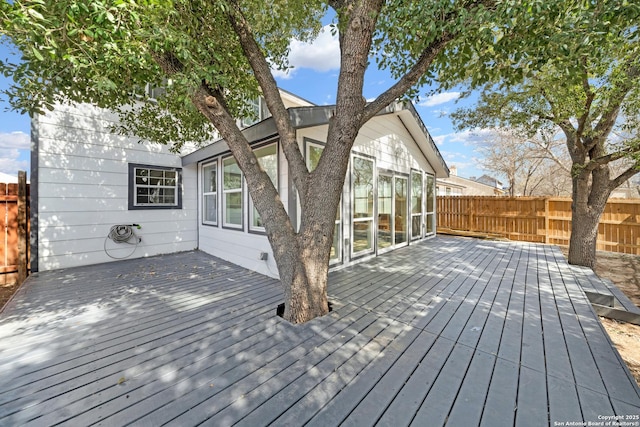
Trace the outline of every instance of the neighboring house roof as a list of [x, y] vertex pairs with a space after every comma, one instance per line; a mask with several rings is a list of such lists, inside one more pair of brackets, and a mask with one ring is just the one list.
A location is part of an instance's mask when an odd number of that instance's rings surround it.
[[[396, 115], [416, 142], [421, 152], [434, 169], [436, 177], [445, 177], [449, 175], [449, 170], [441, 154], [423, 122], [412, 104], [399, 102], [395, 102], [379, 112], [377, 116], [390, 115]], [[295, 129], [299, 129], [316, 126], [327, 125], [335, 110], [335, 105], [325, 106], [292, 107], [288, 109], [289, 115]], [[243, 130], [242, 131], [248, 141], [255, 142], [272, 138], [278, 134], [273, 117], [270, 117]], [[186, 165], [198, 162], [222, 153], [228, 151], [228, 146], [224, 140], [219, 140], [183, 157], [182, 164]]]
[[436, 183], [437, 186], [454, 186], [463, 189], [463, 195], [485, 195], [496, 196], [505, 195], [505, 190], [473, 180], [461, 177], [452, 174], [449, 178], [437, 178]]

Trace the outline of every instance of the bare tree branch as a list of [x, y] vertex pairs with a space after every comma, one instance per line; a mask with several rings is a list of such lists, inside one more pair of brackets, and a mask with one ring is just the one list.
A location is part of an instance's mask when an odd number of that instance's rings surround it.
[[609, 189], [612, 191], [621, 185], [640, 171], [640, 163], [635, 163], [634, 165], [626, 170], [614, 179], [610, 181]]
[[634, 152], [635, 151], [629, 148], [627, 149], [618, 151], [601, 156], [591, 160], [585, 166], [584, 170], [589, 172], [594, 170], [599, 167], [610, 163], [614, 161], [625, 157]]

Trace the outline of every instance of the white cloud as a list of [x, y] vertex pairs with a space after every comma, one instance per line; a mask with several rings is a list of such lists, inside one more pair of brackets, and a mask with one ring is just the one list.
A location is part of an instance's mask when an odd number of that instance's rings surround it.
[[29, 162], [19, 160], [17, 151], [9, 154], [12, 157], [5, 157], [7, 153], [4, 152], [4, 150], [0, 150], [0, 173], [4, 173], [16, 177], [19, 170], [29, 171]]
[[458, 99], [460, 95], [460, 92], [446, 92], [434, 95], [428, 97], [423, 101], [419, 103], [420, 106], [427, 107], [432, 107], [438, 105], [444, 104], [451, 101]]
[[20, 154], [20, 150], [30, 150], [30, 136], [23, 132], [18, 132], [4, 133], [0, 132], [0, 172], [8, 174], [16, 177], [19, 170], [29, 170], [29, 161], [19, 160]]
[[291, 40], [290, 45], [289, 62], [293, 69], [285, 71], [273, 70], [272, 73], [274, 77], [286, 79], [291, 78], [297, 69], [306, 68], [321, 72], [325, 72], [330, 70], [339, 69], [340, 63], [340, 54], [338, 36], [331, 34], [330, 26], [326, 25], [321, 31], [316, 39], [309, 43], [296, 40]]
[[433, 137], [434, 142], [439, 146], [443, 145], [444, 144], [446, 139], [446, 135], [440, 135], [442, 136], [437, 136]]
[[30, 136], [23, 132], [18, 131], [18, 132], [5, 133], [0, 132], [0, 149], [13, 149], [30, 150]]
[[442, 144], [446, 143], [451, 144], [457, 143], [467, 147], [472, 147], [477, 146], [488, 139], [493, 137], [494, 133], [494, 130], [489, 128], [467, 130], [460, 132], [456, 132], [435, 137], [433, 137], [435, 141], [439, 137]]

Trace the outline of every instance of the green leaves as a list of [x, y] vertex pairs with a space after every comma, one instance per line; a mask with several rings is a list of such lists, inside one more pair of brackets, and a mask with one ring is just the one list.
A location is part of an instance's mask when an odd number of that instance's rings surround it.
[[[60, 102], [86, 102], [123, 112], [122, 129], [160, 142], [180, 145], [185, 139], [203, 141], [211, 138], [211, 128], [190, 101], [194, 91], [203, 82], [226, 93], [230, 114], [239, 114], [244, 106], [244, 100], [259, 95], [257, 84], [242, 50], [226, 18], [227, 1], [185, 0], [17, 0], [12, 4], [3, 1], [0, 7], [0, 36], [8, 38], [21, 52], [24, 60], [21, 64], [0, 63], [0, 73], [13, 76], [15, 84], [3, 94], [15, 109], [35, 115]], [[286, 67], [286, 55], [290, 37], [311, 37], [318, 31], [324, 7], [318, 2], [276, 0], [270, 3], [270, 10], [265, 14], [264, 3], [256, 1], [242, 1], [242, 6], [265, 53], [282, 67]], [[138, 115], [123, 113], [132, 101], [131, 94], [148, 83], [160, 84], [168, 78], [172, 79], [171, 98], [140, 110]], [[181, 66], [169, 75], [159, 65], [156, 59], [170, 54]]]

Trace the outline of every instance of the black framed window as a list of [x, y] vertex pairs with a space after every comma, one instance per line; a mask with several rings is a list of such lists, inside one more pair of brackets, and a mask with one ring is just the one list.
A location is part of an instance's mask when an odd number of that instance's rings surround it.
[[182, 169], [180, 168], [138, 164], [129, 163], [129, 210], [144, 209], [182, 209]]

